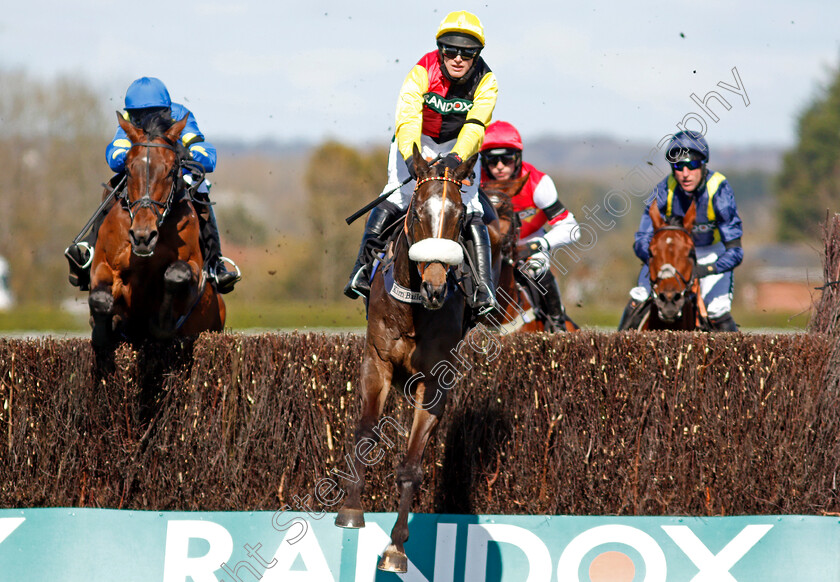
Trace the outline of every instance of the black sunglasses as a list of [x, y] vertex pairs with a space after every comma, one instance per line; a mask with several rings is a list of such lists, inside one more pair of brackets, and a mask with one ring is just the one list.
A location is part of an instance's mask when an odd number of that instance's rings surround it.
[[502, 154], [500, 155], [482, 155], [482, 160], [485, 166], [490, 167], [494, 166], [501, 162], [505, 165], [510, 165], [516, 161], [516, 154]]
[[439, 44], [438, 46], [440, 51], [444, 57], [452, 59], [456, 58], [457, 56], [461, 56], [463, 59], [468, 60], [476, 58], [481, 51], [481, 48], [468, 48]]
[[698, 169], [702, 166], [703, 162], [700, 160], [692, 160], [688, 161], [682, 161], [670, 164], [674, 171], [680, 171], [685, 168], [687, 168], [690, 170], [694, 170]]

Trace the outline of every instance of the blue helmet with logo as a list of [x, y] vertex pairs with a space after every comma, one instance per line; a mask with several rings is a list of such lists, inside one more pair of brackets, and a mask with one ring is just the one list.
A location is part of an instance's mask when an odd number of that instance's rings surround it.
[[703, 135], [698, 132], [689, 130], [679, 132], [673, 136], [668, 145], [665, 156], [668, 162], [672, 163], [686, 159], [693, 160], [699, 160], [705, 163], [709, 161], [709, 146]]
[[134, 81], [129, 87], [126, 92], [125, 99], [125, 109], [167, 108], [171, 108], [171, 99], [168, 91], [163, 82], [156, 78], [152, 77], [143, 77]]

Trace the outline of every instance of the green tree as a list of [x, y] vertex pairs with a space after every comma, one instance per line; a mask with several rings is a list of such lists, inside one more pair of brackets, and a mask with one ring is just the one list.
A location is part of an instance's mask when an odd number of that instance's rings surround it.
[[365, 152], [331, 141], [314, 150], [308, 162], [305, 178], [307, 193], [307, 215], [311, 230], [310, 272], [308, 282], [311, 292], [325, 300], [338, 300], [355, 259], [364, 223], [364, 217], [348, 227], [344, 219], [379, 194], [385, 180], [386, 152], [382, 149]]
[[840, 204], [840, 70], [834, 70], [829, 85], [821, 90], [812, 102], [799, 117], [797, 130], [798, 144], [784, 156], [782, 171], [777, 182], [779, 206], [778, 211], [779, 236], [781, 240], [813, 239], [819, 236], [819, 224], [824, 221], [827, 209], [837, 210]]

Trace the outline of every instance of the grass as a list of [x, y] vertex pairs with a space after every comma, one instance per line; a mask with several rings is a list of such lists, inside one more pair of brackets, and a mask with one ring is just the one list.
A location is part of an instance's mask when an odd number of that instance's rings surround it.
[[[798, 313], [788, 313], [757, 311], [748, 311], [736, 305], [733, 309], [733, 316], [741, 329], [745, 331], [778, 330], [794, 332], [801, 331], [806, 331], [810, 316], [810, 312]], [[585, 328], [616, 329], [618, 325], [624, 306], [618, 306], [599, 305], [587, 306], [567, 305], [567, 313], [579, 325]]]
[[290, 302], [252, 303], [238, 302], [233, 298], [226, 298], [228, 308], [227, 327], [234, 329], [288, 329], [315, 330], [327, 328], [362, 329], [366, 324], [364, 305], [360, 300], [354, 301], [347, 300], [337, 303], [303, 302]]
[[[366, 323], [363, 302], [347, 300], [335, 303], [305, 302], [250, 302], [237, 299], [232, 295], [226, 298], [228, 306], [227, 328], [234, 331], [251, 330], [286, 330], [293, 329], [315, 331], [324, 329], [363, 330]], [[85, 334], [90, 331], [85, 303], [81, 301], [75, 303], [71, 310], [41, 305], [22, 305], [5, 312], [0, 312], [0, 332], [19, 333], [23, 332]], [[778, 330], [795, 332], [806, 330], [810, 313], [796, 314], [748, 311], [736, 308], [732, 313], [744, 331]], [[570, 305], [567, 312], [582, 328], [616, 329], [623, 306], [582, 306]]]
[[0, 313], [0, 331], [16, 331], [55, 332], [59, 333], [64, 332], [76, 333], [90, 331], [87, 313], [76, 310], [72, 311], [60, 308], [43, 305], [21, 305]]

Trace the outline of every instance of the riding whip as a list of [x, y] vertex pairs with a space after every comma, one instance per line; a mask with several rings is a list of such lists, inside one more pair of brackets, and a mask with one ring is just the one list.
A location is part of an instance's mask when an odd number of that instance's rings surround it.
[[116, 186], [114, 187], [109, 194], [103, 201], [79, 233], [73, 240], [73, 244], [77, 244], [87, 232], [102, 211], [113, 199], [117, 192], [122, 186], [125, 180], [125, 174]]
[[[361, 216], [384, 201], [389, 196], [415, 178], [411, 176], [409, 176], [397, 186], [390, 190], [382, 193], [375, 199], [353, 214], [345, 219], [346, 223], [349, 225]], [[438, 154], [434, 159], [429, 162], [429, 166], [435, 163], [442, 158], [442, 154]]]

